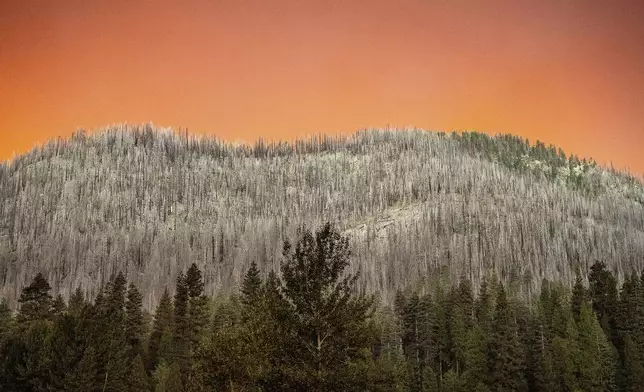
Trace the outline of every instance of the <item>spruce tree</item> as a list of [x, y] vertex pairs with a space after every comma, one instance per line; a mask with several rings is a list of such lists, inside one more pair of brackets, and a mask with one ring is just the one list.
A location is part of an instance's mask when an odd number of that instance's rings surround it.
[[334, 376], [347, 361], [358, 361], [364, 359], [365, 351], [370, 342], [367, 322], [370, 318], [373, 306], [373, 299], [355, 294], [357, 275], [343, 274], [348, 265], [350, 255], [348, 238], [342, 236], [332, 225], [328, 223], [313, 235], [310, 231], [301, 231], [295, 247], [285, 242], [283, 254], [285, 258], [282, 269], [284, 282], [283, 291], [284, 296], [290, 304], [291, 323], [288, 327], [293, 344], [289, 349], [290, 375], [299, 374], [297, 380], [292, 379], [294, 389], [335, 390], [347, 387], [361, 380], [353, 379], [338, 379]]
[[577, 349], [575, 353], [575, 360], [577, 379], [579, 389], [586, 392], [595, 392], [612, 391], [615, 386], [615, 375], [616, 365], [613, 354], [613, 349], [590, 306], [585, 302], [581, 304], [580, 313], [578, 324]]
[[487, 355], [488, 337], [483, 330], [476, 322], [473, 327], [468, 331], [464, 358], [465, 370], [463, 374], [467, 390], [475, 390], [484, 379], [488, 371], [486, 353]]
[[524, 374], [524, 351], [519, 340], [516, 322], [511, 308], [508, 303], [504, 287], [501, 285], [498, 292], [494, 317], [492, 333], [488, 351], [489, 386], [492, 391], [497, 392], [520, 392], [527, 391], [527, 385]]
[[173, 304], [167, 289], [165, 289], [157, 307], [154, 316], [152, 331], [149, 339], [147, 369], [148, 373], [153, 373], [160, 361], [169, 361], [171, 357], [171, 350], [174, 328], [173, 324], [174, 314]]
[[203, 337], [204, 332], [209, 322], [208, 306], [207, 299], [204, 294], [204, 286], [202, 274], [197, 265], [193, 263], [186, 272], [185, 281], [188, 293], [188, 311], [187, 318], [188, 326], [189, 348], [190, 356], [197, 348], [199, 342]]
[[255, 308], [259, 303], [262, 294], [261, 291], [262, 281], [259, 270], [255, 261], [253, 261], [244, 278], [241, 289], [241, 301], [243, 305], [247, 307], [249, 311]]
[[187, 378], [187, 374], [189, 367], [191, 335], [190, 323], [188, 318], [189, 294], [185, 276], [182, 271], [178, 276], [176, 282], [176, 286], [174, 298], [174, 327], [172, 343], [172, 364], [176, 364], [179, 368], [179, 374]]
[[591, 298], [593, 311], [595, 312], [603, 329], [611, 342], [618, 347], [618, 338], [616, 322], [616, 314], [618, 306], [618, 298], [617, 281], [611, 272], [607, 270], [604, 263], [596, 262], [591, 266], [591, 270], [589, 276], [589, 293]]
[[3, 298], [0, 302], [0, 349], [3, 343], [9, 336], [9, 334], [13, 326], [13, 318], [11, 310], [8, 305], [6, 298]]
[[67, 311], [67, 305], [64, 300], [61, 294], [59, 294], [53, 299], [52, 304], [52, 315], [56, 317], [57, 316], [59, 316], [63, 314]]
[[136, 356], [141, 356], [143, 353], [144, 329], [142, 307], [142, 298], [137, 288], [131, 283], [128, 288], [125, 306], [125, 337], [128, 348], [128, 356], [131, 362]]
[[579, 322], [581, 309], [583, 304], [587, 302], [587, 298], [588, 296], [586, 288], [584, 287], [581, 275], [578, 274], [576, 277], [575, 283], [572, 290], [571, 307], [573, 317], [575, 322]]
[[140, 354], [138, 354], [131, 360], [131, 366], [128, 373], [127, 383], [127, 387], [126, 391], [131, 392], [135, 392], [150, 391], [150, 384], [148, 376], [145, 370], [144, 362]]
[[624, 391], [629, 391], [644, 390], [644, 295], [642, 295], [642, 289], [639, 278], [634, 274], [625, 279], [622, 288], [617, 316], [617, 322], [619, 339], [618, 348], [622, 360], [623, 366], [618, 380]]
[[98, 313], [96, 323], [98, 334], [96, 343], [98, 359], [98, 376], [102, 391], [121, 391], [126, 389], [129, 366], [127, 359], [126, 325], [125, 327], [126, 317], [125, 310], [127, 282], [123, 274], [119, 273], [106, 287], [104, 296], [98, 304]]
[[68, 304], [68, 312], [75, 317], [81, 317], [81, 316], [87, 305], [84, 295], [80, 287], [77, 287], [73, 294], [70, 297]]
[[98, 375], [96, 351], [93, 346], [88, 346], [83, 353], [80, 360], [75, 368], [70, 371], [65, 379], [64, 391], [75, 392], [95, 392], [102, 391], [102, 385], [97, 381]]
[[52, 302], [52, 297], [50, 293], [51, 288], [49, 284], [42, 274], [38, 273], [34, 278], [29, 286], [25, 287], [22, 292], [18, 301], [20, 305], [20, 310], [17, 317], [17, 322], [21, 324], [37, 320], [49, 320], [53, 315]]

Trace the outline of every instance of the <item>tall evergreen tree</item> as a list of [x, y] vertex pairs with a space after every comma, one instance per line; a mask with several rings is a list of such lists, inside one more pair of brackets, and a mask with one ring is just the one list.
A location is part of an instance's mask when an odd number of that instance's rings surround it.
[[131, 283], [128, 288], [125, 306], [125, 337], [128, 347], [128, 355], [130, 362], [137, 356], [141, 357], [143, 354], [143, 347], [145, 328], [143, 323], [142, 302], [142, 297], [135, 285]]
[[255, 261], [253, 261], [244, 278], [241, 289], [241, 298], [242, 304], [251, 309], [255, 308], [258, 303], [262, 295], [261, 291], [262, 281], [259, 270]]
[[174, 299], [174, 327], [172, 345], [172, 359], [171, 363], [176, 364], [179, 368], [179, 373], [181, 377], [185, 377], [184, 384], [187, 379], [187, 373], [189, 369], [191, 334], [190, 322], [188, 313], [189, 299], [189, 292], [185, 276], [182, 271], [177, 278]]
[[527, 391], [527, 385], [524, 374], [524, 351], [518, 336], [516, 322], [511, 308], [507, 300], [506, 293], [502, 284], [499, 289], [497, 298], [493, 324], [493, 329], [488, 350], [489, 386], [492, 391], [499, 392], [520, 392]]
[[193, 263], [189, 268], [185, 276], [185, 282], [188, 293], [188, 311], [187, 318], [188, 326], [189, 348], [190, 356], [196, 350], [200, 340], [203, 338], [204, 332], [209, 322], [208, 308], [207, 299], [204, 294], [204, 286], [202, 274], [197, 265]]
[[126, 389], [129, 366], [127, 359], [127, 346], [125, 330], [126, 315], [125, 310], [127, 282], [123, 274], [119, 272], [115, 278], [109, 282], [106, 288], [104, 297], [98, 305], [97, 327], [98, 331], [97, 351], [98, 359], [98, 376], [100, 380], [101, 389], [105, 391], [122, 391]]
[[615, 377], [616, 365], [612, 347], [592, 310], [588, 304], [585, 302], [581, 304], [578, 324], [577, 349], [575, 353], [576, 371], [578, 385], [580, 390], [587, 392], [594, 392], [613, 391], [615, 386]]
[[625, 278], [620, 295], [619, 307], [617, 312], [618, 348], [623, 365], [618, 380], [623, 390], [629, 391], [644, 390], [644, 295], [642, 295], [642, 289], [639, 278], [634, 274], [629, 277]]
[[50, 293], [51, 288], [48, 282], [40, 272], [34, 278], [29, 286], [25, 287], [22, 292], [18, 301], [20, 305], [20, 310], [17, 317], [18, 323], [24, 323], [39, 320], [49, 320], [53, 314], [52, 303], [53, 305], [52, 297]]
[[149, 339], [147, 369], [149, 373], [153, 372], [161, 361], [169, 361], [171, 357], [171, 350], [174, 327], [173, 325], [174, 313], [173, 305], [167, 289], [165, 289], [157, 307], [154, 316], [152, 331]]
[[340, 372], [343, 363], [364, 359], [364, 351], [370, 343], [367, 322], [371, 315], [374, 300], [355, 294], [355, 283], [358, 275], [343, 275], [349, 263], [350, 252], [347, 238], [342, 236], [332, 225], [327, 224], [313, 235], [310, 231], [302, 231], [294, 248], [286, 241], [283, 254], [285, 259], [282, 267], [284, 283], [283, 292], [285, 297], [291, 305], [290, 311], [293, 315], [289, 328], [294, 343], [290, 352], [291, 375], [299, 374], [291, 389], [300, 390], [335, 390], [348, 387], [359, 380], [345, 379], [341, 380], [334, 376]]
[[80, 287], [77, 287], [73, 294], [70, 297], [68, 304], [68, 312], [75, 317], [81, 317], [81, 316], [87, 305], [84, 295]]
[[580, 318], [581, 309], [584, 303], [586, 303], [588, 299], [588, 294], [583, 282], [581, 275], [577, 274], [575, 282], [572, 291], [571, 306], [572, 314], [574, 318], [575, 322], [579, 322]]
[[607, 270], [604, 263], [596, 262], [591, 266], [591, 270], [589, 276], [589, 284], [590, 282], [589, 293], [591, 298], [593, 311], [597, 314], [600, 324], [608, 337], [614, 345], [618, 346], [618, 339], [616, 323], [616, 313], [618, 306], [618, 298], [617, 281], [611, 272]]

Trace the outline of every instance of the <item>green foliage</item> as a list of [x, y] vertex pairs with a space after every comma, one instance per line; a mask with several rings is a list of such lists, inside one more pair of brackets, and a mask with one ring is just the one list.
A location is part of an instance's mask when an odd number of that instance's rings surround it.
[[489, 374], [489, 385], [492, 390], [497, 392], [516, 391], [527, 391], [527, 384], [524, 372], [524, 357], [525, 353], [518, 336], [518, 330], [514, 315], [507, 300], [505, 289], [502, 285], [498, 292], [492, 333], [489, 343], [487, 355]]
[[142, 294], [119, 273], [93, 301], [86, 301], [80, 289], [75, 291], [67, 305], [49, 297], [49, 285], [41, 276], [23, 291], [20, 314], [15, 322], [6, 302], [0, 302], [0, 391], [164, 391], [168, 392], [243, 391], [429, 391], [632, 392], [644, 390], [644, 289], [641, 276], [626, 276], [618, 293], [616, 278], [599, 262], [591, 267], [587, 289], [580, 275], [571, 290], [560, 284], [543, 281], [541, 293], [531, 309], [493, 279], [484, 282], [476, 299], [471, 282], [464, 279], [452, 287], [438, 280], [431, 294], [399, 291], [393, 309], [376, 305], [372, 298], [355, 293], [355, 276], [345, 271], [350, 255], [346, 238], [328, 224], [314, 233], [302, 229], [294, 246], [285, 243], [281, 277], [272, 270], [263, 281], [255, 264], [250, 265], [238, 296], [220, 296], [210, 301], [203, 293], [202, 272], [193, 264], [178, 280], [173, 303], [166, 289], [161, 297], [149, 334], [141, 307]]
[[142, 298], [137, 288], [132, 284], [130, 284], [127, 293], [127, 299], [125, 305], [125, 337], [129, 352], [128, 355], [131, 359], [135, 357], [140, 358], [143, 352], [143, 345], [145, 338], [144, 334], [145, 328], [143, 323], [142, 302]]
[[284, 247], [284, 262], [282, 268], [284, 283], [282, 291], [284, 298], [290, 305], [287, 329], [290, 340], [287, 360], [288, 368], [286, 375], [294, 389], [333, 390], [360, 380], [350, 379], [339, 380], [335, 377], [342, 369], [342, 364], [351, 361], [366, 360], [363, 348], [368, 347], [367, 322], [372, 314], [373, 300], [354, 294], [354, 286], [358, 275], [342, 275], [349, 262], [350, 255], [347, 238], [342, 236], [333, 226], [327, 224], [313, 235], [310, 231], [302, 230], [295, 246], [287, 242]]
[[49, 284], [42, 274], [38, 273], [34, 278], [29, 286], [23, 289], [18, 301], [20, 304], [20, 310], [17, 317], [17, 321], [22, 324], [37, 320], [50, 320], [53, 314], [52, 303], [52, 297], [50, 293], [51, 288]]
[[152, 372], [161, 361], [169, 361], [171, 357], [172, 338], [174, 329], [173, 323], [174, 317], [174, 311], [172, 302], [167, 289], [165, 289], [155, 312], [152, 329], [148, 345], [148, 353], [147, 368], [148, 372]]
[[260, 304], [262, 283], [259, 271], [255, 262], [253, 261], [243, 280], [241, 290], [241, 299], [243, 304], [251, 311], [256, 308], [256, 306]]

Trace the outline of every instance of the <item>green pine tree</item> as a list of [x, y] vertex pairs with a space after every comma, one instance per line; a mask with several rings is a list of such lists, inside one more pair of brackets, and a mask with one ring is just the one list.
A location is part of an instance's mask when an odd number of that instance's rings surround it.
[[150, 390], [150, 382], [147, 374], [145, 370], [144, 362], [140, 354], [137, 354], [131, 362], [131, 366], [128, 373], [127, 380], [127, 387], [126, 391], [133, 392], [141, 392]]
[[149, 339], [148, 350], [147, 371], [150, 373], [154, 372], [158, 364], [162, 361], [169, 362], [171, 355], [171, 350], [174, 327], [173, 323], [174, 317], [174, 311], [172, 301], [166, 288], [157, 306], [154, 316], [152, 331]]
[[76, 317], [80, 317], [87, 305], [84, 295], [80, 287], [77, 287], [73, 294], [71, 296], [68, 303], [68, 311], [72, 316]]
[[53, 305], [52, 297], [50, 293], [51, 288], [49, 284], [42, 274], [38, 273], [34, 278], [29, 286], [23, 289], [19, 299], [20, 309], [17, 318], [17, 322], [22, 324], [38, 320], [48, 320], [52, 318], [53, 314], [52, 304]]
[[580, 313], [578, 324], [577, 349], [575, 353], [575, 362], [577, 378], [577, 382], [580, 390], [588, 392], [613, 391], [615, 384], [615, 377], [616, 363], [614, 362], [613, 349], [590, 306], [585, 302], [581, 304]]
[[260, 302], [262, 294], [261, 290], [262, 286], [262, 281], [259, 270], [256, 263], [253, 261], [244, 278], [241, 289], [241, 298], [242, 304], [250, 310], [256, 309]]
[[204, 286], [202, 274], [197, 265], [193, 263], [189, 268], [185, 277], [185, 281], [188, 292], [188, 307], [187, 322], [189, 345], [189, 352], [191, 356], [196, 350], [200, 342], [204, 337], [205, 330], [209, 323], [208, 302], [204, 294]]
[[128, 355], [131, 361], [137, 356], [141, 356], [143, 352], [144, 333], [145, 329], [143, 322], [142, 303], [142, 298], [137, 288], [131, 283], [128, 288], [125, 306], [125, 337], [128, 348]]
[[292, 345], [289, 349], [289, 368], [287, 372], [293, 383], [293, 389], [323, 390], [337, 390], [362, 381], [355, 379], [339, 379], [333, 376], [341, 370], [343, 362], [364, 360], [364, 349], [369, 347], [370, 341], [368, 323], [373, 307], [373, 300], [356, 294], [355, 289], [356, 275], [344, 275], [344, 271], [349, 264], [350, 256], [348, 238], [344, 237], [329, 223], [313, 234], [309, 231], [302, 231], [294, 248], [286, 241], [283, 253], [285, 259], [282, 268], [284, 282], [283, 295], [291, 305], [290, 310], [292, 316], [287, 327], [292, 340]]
[[187, 380], [187, 373], [189, 369], [191, 334], [190, 322], [188, 313], [189, 297], [188, 287], [185, 276], [182, 271], [177, 278], [174, 299], [174, 328], [172, 342], [172, 357], [171, 364], [177, 364], [179, 367], [179, 375], [184, 378], [182, 384]]
[[520, 392], [527, 391], [527, 384], [524, 374], [524, 352], [519, 339], [517, 325], [511, 308], [508, 303], [504, 287], [501, 285], [498, 291], [492, 331], [488, 352], [489, 386], [492, 391], [497, 392]]
[[596, 262], [591, 266], [591, 270], [589, 276], [589, 294], [591, 298], [592, 307], [598, 318], [603, 330], [614, 345], [619, 347], [616, 320], [616, 314], [618, 307], [618, 298], [617, 281], [611, 272], [607, 270], [604, 263]]
[[575, 322], [579, 322], [582, 305], [588, 301], [588, 294], [582, 280], [581, 275], [577, 275], [573, 288], [572, 292], [571, 305], [572, 314]]

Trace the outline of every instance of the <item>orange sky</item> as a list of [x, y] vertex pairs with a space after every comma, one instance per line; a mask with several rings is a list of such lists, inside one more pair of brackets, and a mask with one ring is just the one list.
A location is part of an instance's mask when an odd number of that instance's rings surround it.
[[428, 129], [475, 129], [493, 133], [506, 132], [554, 143], [569, 151], [644, 174], [644, 2], [638, 0], [464, 1], [397, 0], [255, 1], [229, 0], [189, 1], [151, 1], [117, 0], [106, 1], [0, 0], [0, 160], [24, 151], [52, 136], [69, 135], [78, 127], [87, 129], [118, 122], [153, 122], [160, 125], [186, 127], [192, 132], [211, 133], [226, 139], [285, 138], [321, 132], [351, 132], [360, 128], [411, 125]]

